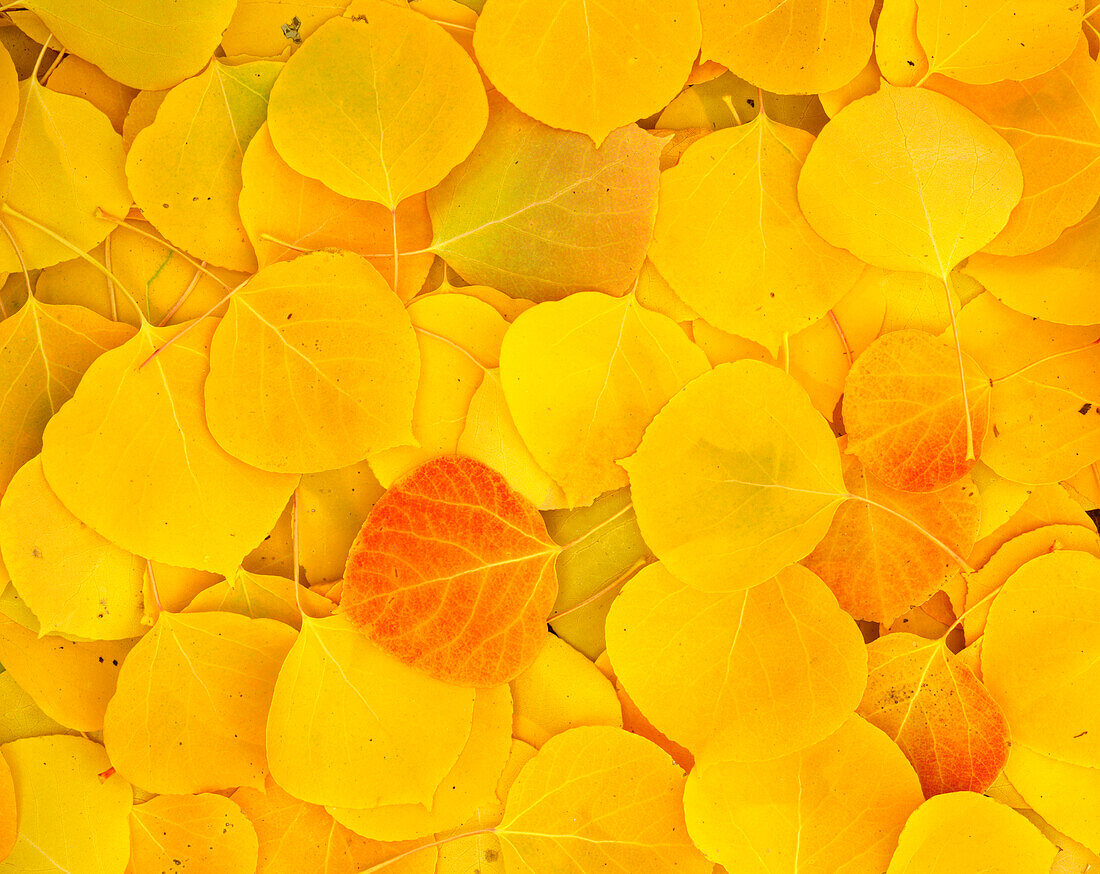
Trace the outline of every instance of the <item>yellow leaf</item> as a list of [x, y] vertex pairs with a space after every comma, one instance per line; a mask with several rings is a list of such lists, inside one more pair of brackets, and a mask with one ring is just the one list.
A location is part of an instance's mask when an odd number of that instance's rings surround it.
[[131, 103], [123, 124], [123, 140], [124, 150], [128, 152], [137, 134], [154, 121], [160, 106], [168, 94], [170, 90], [144, 90], [139, 92]]
[[[271, 95], [269, 131], [277, 151], [290, 167], [348, 197], [376, 202], [393, 210], [405, 198], [435, 187], [452, 168], [468, 155], [486, 127], [487, 107], [481, 80], [471, 59], [440, 26], [409, 10], [378, 0], [367, 0], [352, 18], [334, 18], [321, 25], [288, 62]], [[344, 100], [346, 94], [355, 94], [353, 101]]]
[[[130, 204], [121, 139], [105, 115], [84, 99], [44, 89], [33, 77], [19, 84], [19, 112], [0, 158], [0, 209], [3, 224], [12, 235], [28, 268], [44, 267], [73, 257], [79, 251], [87, 252], [103, 240], [112, 228], [112, 223], [96, 217], [97, 208], [116, 215], [126, 212]], [[10, 272], [22, 269], [22, 263], [7, 234], [0, 235], [0, 269]]]
[[[350, 199], [291, 169], [276, 152], [265, 124], [250, 141], [242, 167], [243, 186], [239, 203], [241, 219], [262, 267], [295, 257], [298, 249], [336, 248], [365, 255], [404, 301], [418, 293], [434, 259], [432, 252], [420, 251], [431, 242], [431, 226], [424, 194], [413, 195], [400, 203], [394, 212], [374, 202]], [[399, 257], [396, 271], [392, 253], [395, 247], [398, 252], [417, 252]]]
[[640, 307], [633, 296], [618, 298], [596, 293], [579, 293], [563, 301], [543, 303], [520, 315], [505, 336], [501, 352], [501, 381], [515, 425], [540, 466], [560, 485], [570, 506], [588, 505], [600, 493], [627, 485], [627, 475], [617, 462], [635, 451], [647, 424], [684, 385], [707, 370], [707, 358], [670, 319]]
[[765, 89], [781, 93], [814, 93], [832, 90], [845, 84], [857, 74], [871, 55], [873, 38], [870, 22], [873, 0], [792, 0], [778, 4], [771, 0], [748, 0], [734, 6], [721, 0], [701, 0], [700, 5], [704, 34], [701, 57], [720, 62], [738, 75]]
[[141, 556], [179, 566], [229, 573], [274, 524], [296, 484], [298, 478], [256, 470], [227, 454], [214, 440], [207, 427], [202, 388], [209, 370], [209, 344], [217, 320], [207, 319], [194, 324], [168, 348], [148, 360], [157, 348], [185, 329], [144, 326], [134, 338], [99, 359], [85, 375], [74, 397], [50, 420], [43, 439], [42, 462], [49, 485], [75, 516], [116, 544]]
[[137, 94], [137, 90], [112, 79], [95, 65], [75, 55], [68, 55], [51, 71], [46, 87], [50, 90], [83, 98], [91, 103], [108, 117], [116, 132], [122, 133], [124, 119], [131, 102]]
[[4, 48], [0, 53], [0, 139], [6, 141], [19, 111], [20, 95], [19, 76], [14, 63], [8, 49]]
[[1053, 483], [1071, 476], [1100, 457], [1100, 333], [1100, 326], [1072, 327], [1042, 321], [1014, 312], [987, 293], [970, 302], [957, 316], [961, 346], [991, 379], [991, 426], [983, 450], [983, 461], [997, 473], [1013, 481], [1027, 483]]
[[1067, 763], [1036, 752], [1019, 742], [1013, 744], [1005, 770], [1005, 776], [1035, 810], [1054, 826], [1095, 852], [1100, 852], [1100, 770]]
[[540, 301], [560, 298], [577, 291], [592, 290], [621, 294], [630, 288], [642, 263], [651, 233], [656, 207], [661, 141], [633, 125], [615, 130], [598, 148], [583, 134], [558, 130], [533, 121], [496, 94], [489, 98], [490, 114], [487, 130], [469, 157], [427, 196], [434, 232], [432, 249], [469, 283], [488, 285], [510, 295]]
[[803, 390], [788, 374], [759, 361], [741, 361], [722, 365], [693, 381], [669, 401], [649, 426], [637, 452], [623, 463], [629, 473], [640, 528], [647, 543], [674, 576], [694, 587], [713, 592], [732, 591], [757, 585], [809, 553], [824, 535], [838, 506], [848, 495], [842, 479], [839, 454], [832, 433]]
[[789, 95], [760, 92], [757, 86], [728, 71], [710, 80], [695, 84], [685, 89], [663, 109], [654, 130], [720, 129], [745, 124], [759, 116], [762, 107], [766, 109], [768, 118], [781, 124], [802, 129], [816, 135], [828, 120], [816, 95]]
[[129, 815], [132, 845], [130, 863], [133, 874], [161, 874], [176, 868], [191, 874], [255, 874], [258, 860], [258, 840], [254, 827], [234, 802], [220, 795], [203, 793], [195, 795], [160, 795], [134, 807]]
[[807, 569], [793, 564], [768, 581], [745, 591], [723, 594], [702, 593], [679, 582], [660, 564], [643, 570], [628, 583], [607, 616], [608, 650], [616, 675], [629, 695], [656, 728], [707, 761], [772, 759], [811, 745], [838, 729], [859, 703], [867, 677], [867, 656], [860, 631], [822, 581]]
[[1017, 812], [991, 799], [973, 792], [957, 792], [934, 796], [915, 811], [906, 824], [886, 874], [970, 874], [979, 870], [985, 874], [1048, 874], [1057, 850], [1036, 828]]
[[[228, 57], [268, 58], [281, 57], [292, 51], [322, 23], [342, 13], [351, 0], [313, 0], [306, 6], [292, 0], [238, 0], [231, 19], [221, 39], [221, 46]], [[298, 21], [296, 25], [291, 25], [292, 20]]]
[[1031, 78], [1053, 69], [1070, 55], [1079, 38], [1084, 4], [1076, 2], [1046, 2], [1031, 0], [917, 0], [917, 35], [927, 54], [929, 74], [940, 73], [967, 83], [988, 84], [1007, 79], [1020, 80]]
[[0, 863], [7, 857], [14, 848], [18, 838], [18, 820], [17, 803], [11, 771], [5, 758], [0, 754]]
[[419, 364], [415, 336], [402, 304], [375, 269], [359, 255], [324, 252], [265, 267], [231, 298], [229, 310], [214, 334], [210, 349], [210, 375], [205, 384], [207, 422], [217, 442], [230, 454], [262, 469], [285, 473], [314, 472], [344, 467], [382, 449], [409, 442]]
[[104, 640], [138, 637], [144, 634], [142, 593], [146, 561], [109, 542], [71, 514], [47, 485], [39, 456], [34, 458], [17, 473], [0, 503], [0, 550], [14, 586], [40, 622], [40, 633]]
[[573, 728], [598, 725], [622, 727], [622, 711], [613, 686], [591, 661], [556, 636], [548, 634], [545, 644], [532, 664], [511, 683], [514, 705], [513, 736], [539, 748], [552, 737]]
[[1026, 502], [1031, 492], [1026, 485], [1010, 481], [996, 474], [980, 460], [971, 471], [971, 478], [978, 490], [981, 501], [981, 521], [977, 536], [979, 542], [990, 535], [1008, 521]]
[[98, 356], [126, 341], [134, 333], [129, 327], [109, 321], [83, 308], [42, 304], [30, 297], [17, 312], [0, 323], [0, 424], [0, 491], [5, 489], [17, 470], [40, 451], [42, 434], [47, 422], [73, 394], [85, 371]]
[[318, 617], [332, 612], [333, 604], [326, 598], [284, 577], [258, 574], [239, 569], [231, 580], [224, 580], [200, 591], [183, 611], [187, 613], [229, 612], [257, 619], [262, 618], [278, 620], [297, 629], [301, 628], [302, 614], [298, 606], [299, 602], [306, 615]]
[[167, 88], [196, 73], [207, 63], [231, 17], [235, 4], [232, 0], [180, 0], [166, 8], [160, 0], [31, 0], [27, 5], [67, 49], [98, 66], [111, 77], [134, 88], [151, 89]]
[[283, 66], [266, 60], [232, 67], [214, 58], [203, 73], [172, 88], [160, 107], [154, 121], [136, 136], [127, 156], [126, 174], [135, 201], [152, 224], [169, 240], [187, 250], [193, 257], [224, 267], [251, 272], [256, 269], [256, 256], [242, 224], [238, 203], [242, 187], [241, 165], [248, 143], [263, 123], [267, 112], [268, 95]]
[[47, 716], [29, 694], [18, 685], [10, 671], [0, 672], [0, 745], [23, 738], [59, 734], [78, 734], [75, 730], [69, 729]]
[[48, 717], [66, 727], [80, 731], [95, 731], [103, 727], [105, 710], [116, 689], [120, 665], [134, 644], [135, 640], [74, 642], [57, 636], [39, 637], [36, 632], [25, 628], [6, 615], [0, 615], [0, 661], [18, 684], [25, 690]]
[[1100, 664], [1094, 656], [1100, 646], [1100, 558], [1084, 552], [1061, 550], [1032, 559], [1010, 576], [989, 609], [982, 651], [983, 678], [1008, 719], [1013, 738], [1037, 752], [1085, 767], [1100, 768], [1100, 699], [1093, 693], [1100, 678]]
[[723, 762], [699, 766], [690, 774], [685, 795], [685, 809], [689, 831], [697, 846], [735, 874], [836, 874], [877, 874], [884, 870], [907, 817], [923, 801], [918, 778], [900, 750], [886, 735], [857, 716], [852, 716], [834, 734], [806, 749], [778, 759], [751, 763]]
[[495, 791], [511, 750], [512, 698], [507, 685], [476, 690], [470, 735], [456, 762], [437, 789], [429, 805], [415, 804], [387, 805], [365, 809], [330, 807], [329, 812], [342, 824], [358, 834], [378, 841], [396, 841], [423, 837], [457, 827], [472, 816], [480, 806], [492, 804], [496, 799]]
[[898, 86], [915, 86], [928, 75], [928, 58], [917, 34], [918, 0], [883, 0], [875, 36], [875, 57], [882, 77], [892, 84]]
[[822, 132], [809, 151], [798, 184], [798, 200], [811, 226], [832, 245], [843, 247], [870, 264], [892, 270], [914, 271], [944, 277], [963, 259], [985, 246], [1001, 231], [1021, 196], [1023, 182], [1019, 163], [1008, 144], [974, 114], [948, 98], [929, 90], [886, 87], [845, 107]]
[[288, 792], [311, 803], [353, 808], [398, 804], [429, 804], [442, 780], [456, 762], [470, 734], [475, 690], [452, 686], [418, 672], [377, 648], [341, 615], [321, 619], [303, 618], [302, 630], [279, 675], [268, 721], [268, 757], [273, 778]]
[[238, 786], [263, 786], [266, 769], [264, 727], [277, 673], [295, 638], [292, 628], [268, 619], [249, 619], [232, 613], [161, 614], [150, 632], [134, 647], [119, 676], [117, 691], [107, 708], [103, 735], [114, 767], [135, 784], [152, 792], [178, 794], [218, 790]]
[[434, 294], [416, 299], [407, 306], [419, 348], [421, 369], [412, 418], [412, 445], [399, 446], [371, 455], [370, 464], [380, 482], [387, 487], [402, 475], [435, 456], [456, 454], [471, 402], [488, 370], [498, 366], [501, 344], [509, 323], [489, 304], [465, 294]]
[[1020, 535], [1047, 525], [1068, 525], [1094, 527], [1090, 518], [1081, 506], [1069, 494], [1062, 485], [1024, 486], [1025, 492], [1024, 498], [1014, 501], [1012, 510], [979, 541], [975, 545], [970, 555], [971, 564], [979, 569], [1007, 542]]
[[132, 805], [132, 787], [117, 774], [103, 780], [99, 775], [109, 769], [111, 765], [101, 746], [83, 738], [58, 736], [18, 740], [0, 747], [0, 751], [11, 771], [19, 816], [19, 830], [13, 851], [0, 864], [0, 874], [118, 874], [124, 870], [130, 853], [129, 816]]
[[755, 340], [774, 352], [786, 333], [796, 333], [821, 318], [855, 284], [864, 266], [848, 253], [829, 245], [809, 227], [798, 206], [797, 189], [798, 176], [814, 138], [806, 132], [774, 122], [762, 114], [748, 124], [711, 134], [688, 148], [679, 164], [662, 175], [660, 204], [649, 257], [679, 296], [715, 327]]
[[585, 133], [599, 146], [613, 129], [656, 113], [674, 97], [686, 81], [699, 50], [701, 31], [697, 4], [686, 0], [658, 0], [640, 5], [627, 0], [590, 4], [583, 0], [558, 0], [552, 3], [529, 4], [519, 0], [495, 0], [478, 19], [473, 43], [478, 61], [493, 84], [519, 109], [550, 126]]
[[495, 833], [500, 837], [507, 871], [582, 874], [602, 868], [653, 874], [706, 874], [712, 867], [689, 841], [682, 808], [683, 772], [660, 748], [645, 739], [612, 727], [577, 728], [551, 739], [522, 770], [508, 795], [503, 818]]

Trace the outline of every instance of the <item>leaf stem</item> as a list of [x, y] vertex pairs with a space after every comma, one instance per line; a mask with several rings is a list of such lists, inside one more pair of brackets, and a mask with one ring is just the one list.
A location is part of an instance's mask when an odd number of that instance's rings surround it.
[[440, 846], [465, 838], [485, 834], [495, 834], [497, 828], [488, 828], [454, 835], [415, 847], [363, 870], [360, 874], [374, 874], [374, 872], [380, 871], [392, 864], [422, 850]]
[[1081, 346], [1048, 355], [1041, 358], [1000, 377], [993, 378], [989, 381], [994, 384], [1016, 377], [1030, 369], [1053, 360], [1088, 350], [1100, 344], [1100, 336], [1098, 338], [1088, 343]]
[[942, 272], [941, 276], [944, 286], [948, 311], [950, 315], [952, 332], [956, 351], [961, 392], [967, 431], [967, 460], [974, 460], [976, 456], [972, 416], [970, 409], [964, 359], [960, 341], [953, 296], [948, 272]]
[[656, 561], [656, 557], [644, 556], [635, 561], [629, 568], [606, 584], [594, 593], [577, 604], [560, 612], [552, 613], [548, 618], [548, 622], [552, 623], [589, 605], [620, 586], [628, 582], [642, 569]]
[[[29, 297], [33, 297], [34, 293], [29, 274], [21, 249], [11, 231], [3, 221], [0, 221], [0, 228], [7, 237], [12, 245], [20, 265], [25, 281]], [[2, 302], [0, 302], [0, 309], [2, 309]], [[7, 317], [6, 311], [2, 314]]]
[[843, 328], [834, 310], [830, 309], [828, 314], [841, 342], [850, 368], [854, 363], [854, 352]]
[[178, 332], [171, 337], [164, 343], [156, 348], [139, 366], [139, 370], [143, 368], [162, 352], [186, 334], [202, 321], [213, 314], [232, 297], [234, 293], [244, 286], [252, 277], [250, 276], [232, 289], [202, 314], [187, 324]]
[[196, 270], [191, 280], [180, 296], [173, 305], [166, 313], [158, 324], [158, 328], [166, 326], [180, 308], [187, 300], [197, 285], [203, 271]]

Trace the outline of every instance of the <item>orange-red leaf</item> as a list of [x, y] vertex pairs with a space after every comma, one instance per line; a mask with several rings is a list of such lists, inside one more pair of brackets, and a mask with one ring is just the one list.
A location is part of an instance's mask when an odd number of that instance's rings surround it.
[[558, 552], [536, 508], [510, 488], [503, 477], [478, 461], [461, 457], [439, 457], [419, 467], [388, 491], [375, 505], [351, 549], [346, 569], [343, 604], [352, 622], [364, 629], [378, 646], [411, 665], [447, 682], [487, 687], [511, 680], [533, 661], [545, 639], [545, 622], [557, 595], [555, 560]]

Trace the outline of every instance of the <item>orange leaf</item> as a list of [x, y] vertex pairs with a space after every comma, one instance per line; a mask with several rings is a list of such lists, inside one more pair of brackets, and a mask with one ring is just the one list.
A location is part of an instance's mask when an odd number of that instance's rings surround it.
[[463, 457], [441, 457], [425, 463], [393, 487], [375, 504], [350, 552], [346, 572], [343, 604], [352, 622], [364, 629], [376, 644], [399, 659], [447, 682], [488, 687], [514, 678], [533, 661], [545, 639], [545, 624], [558, 592], [554, 563], [558, 553], [537, 510], [509, 487], [502, 476], [479, 462]]

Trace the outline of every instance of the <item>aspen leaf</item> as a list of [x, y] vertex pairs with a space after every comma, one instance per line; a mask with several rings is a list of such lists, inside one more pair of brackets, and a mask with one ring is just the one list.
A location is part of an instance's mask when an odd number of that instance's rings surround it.
[[6, 858], [14, 848], [18, 837], [18, 825], [15, 789], [10, 769], [5, 759], [0, 754], [0, 863]]
[[161, 89], [170, 87], [199, 71], [208, 61], [232, 15], [235, 3], [230, 0], [183, 0], [166, 8], [157, 0], [91, 0], [32, 0], [27, 5], [67, 49], [99, 67], [111, 77], [134, 88]]
[[768, 0], [752, 0], [734, 5], [721, 0], [701, 0], [700, 5], [703, 27], [702, 57], [720, 62], [738, 75], [763, 88], [780, 93], [812, 93], [832, 90], [845, 84], [857, 74], [871, 55], [873, 40], [870, 20], [874, 0], [826, 0], [819, 2], [804, 0], [777, 4]]
[[424, 194], [414, 195], [399, 203], [394, 213], [377, 203], [347, 198], [292, 170], [277, 153], [265, 124], [249, 142], [241, 170], [243, 183], [239, 203], [242, 224], [254, 249], [261, 267], [296, 256], [298, 248], [316, 249], [337, 248], [366, 256], [403, 300], [409, 300], [420, 288], [434, 257], [430, 252], [398, 256], [396, 268], [393, 255], [385, 253], [413, 251], [427, 246], [431, 240], [431, 226]]
[[98, 67], [75, 55], [68, 55], [51, 71], [47, 84], [49, 90], [84, 98], [107, 116], [116, 132], [122, 133], [124, 119], [130, 104], [138, 91], [109, 77]]
[[420, 358], [409, 319], [393, 291], [365, 258], [348, 253], [321, 252], [266, 267], [233, 295], [226, 315], [215, 331], [210, 347], [210, 372], [205, 384], [206, 417], [212, 434], [225, 451], [261, 469], [285, 473], [315, 472], [348, 466], [375, 451], [408, 442]]
[[917, 35], [918, 0], [883, 0], [875, 35], [875, 58], [882, 77], [895, 86], [915, 86], [928, 76], [929, 61], [926, 52]]
[[133, 874], [159, 874], [174, 867], [196, 874], [255, 874], [258, 858], [258, 841], [255, 829], [242, 811], [233, 801], [220, 795], [202, 793], [195, 795], [160, 795], [134, 807], [130, 814], [131, 848], [130, 864]]
[[135, 784], [155, 793], [178, 794], [219, 790], [243, 785], [262, 787], [267, 770], [264, 739], [264, 726], [278, 671], [294, 640], [294, 631], [282, 623], [264, 619], [250, 619], [231, 613], [174, 614], [162, 612], [153, 628], [134, 648], [119, 674], [118, 689], [105, 711], [104, 740], [114, 767]]
[[139, 637], [144, 633], [142, 594], [146, 561], [110, 543], [71, 514], [47, 485], [39, 456], [20, 468], [0, 503], [0, 551], [15, 588], [40, 621], [40, 633], [105, 640]]
[[586, 133], [598, 147], [612, 130], [658, 111], [676, 95], [687, 78], [698, 52], [701, 35], [698, 7], [688, 0], [659, 0], [642, 6], [623, 0], [592, 6], [582, 0], [557, 0], [552, 4], [531, 4], [516, 0], [494, 0], [478, 19], [474, 39], [477, 60], [493, 84], [519, 109], [550, 126]]
[[513, 736], [539, 748], [551, 738], [574, 728], [599, 725], [621, 727], [623, 723], [622, 710], [612, 684], [591, 661], [564, 641], [548, 633], [544, 645], [533, 663], [512, 682], [514, 709]]
[[0, 138], [6, 140], [18, 115], [20, 99], [19, 75], [9, 52], [6, 48], [0, 52]]
[[[84, 377], [74, 397], [50, 421], [43, 438], [42, 462], [48, 484], [75, 516], [114, 543], [137, 554], [170, 564], [225, 573], [236, 565], [273, 525], [296, 483], [296, 477], [259, 471], [230, 456], [214, 440], [207, 427], [202, 391], [209, 368], [209, 347], [216, 319], [189, 324], [193, 329], [144, 327], [123, 345], [102, 356]], [[177, 341], [148, 361], [159, 346], [179, 334]]]
[[558, 551], [536, 509], [509, 488], [501, 476], [479, 462], [459, 457], [441, 457], [422, 465], [402, 480], [375, 504], [350, 552], [346, 571], [343, 607], [352, 623], [365, 631], [377, 646], [409, 665], [448, 682], [488, 687], [511, 679], [532, 663], [544, 641], [546, 618], [558, 593], [554, 565]]
[[502, 821], [495, 831], [501, 840], [507, 870], [518, 872], [560, 871], [564, 874], [583, 874], [598, 867], [617, 867], [624, 871], [671, 872], [703, 874], [712, 867], [690, 843], [680, 799], [683, 789], [683, 771], [661, 750], [648, 740], [612, 727], [577, 728], [550, 739], [520, 773], [509, 793]]
[[518, 317], [505, 336], [501, 350], [501, 381], [515, 425], [541, 467], [561, 485], [570, 506], [588, 505], [600, 493], [627, 485], [627, 474], [617, 462], [635, 450], [647, 425], [672, 396], [707, 369], [706, 357], [670, 319], [642, 308], [631, 295], [621, 299], [594, 293], [578, 293], [565, 300], [540, 304]]
[[866, 683], [866, 654], [858, 627], [839, 607], [834, 596], [814, 574], [796, 564], [784, 569], [776, 577], [746, 591], [723, 594], [702, 593], [679, 582], [660, 564], [644, 569], [627, 584], [608, 615], [608, 652], [616, 673], [631, 698], [659, 730], [707, 761], [772, 759], [809, 746], [837, 730], [854, 709]]
[[1040, 486], [1025, 487], [1026, 493], [1023, 501], [1014, 501], [1013, 510], [975, 545], [970, 555], [970, 563], [977, 568], [984, 566], [999, 549], [1015, 537], [1049, 525], [1069, 525], [1090, 528], [1094, 527], [1089, 516], [1061, 485], [1052, 484]]
[[909, 763], [886, 735], [857, 716], [851, 716], [834, 734], [794, 754], [764, 762], [721, 762], [697, 766], [688, 778], [685, 794], [685, 811], [690, 834], [702, 851], [736, 874], [783, 874], [794, 871], [804, 874], [876, 874], [884, 870], [907, 817], [922, 801], [919, 783]]
[[1057, 849], [1034, 826], [1012, 808], [972, 792], [957, 792], [934, 796], [912, 814], [902, 833], [886, 874], [959, 874], [979, 870], [993, 874], [1048, 874]]
[[830, 528], [803, 563], [827, 582], [843, 608], [857, 618], [888, 623], [933, 594], [963, 562], [974, 541], [979, 523], [980, 503], [976, 489], [967, 477], [937, 492], [919, 493], [905, 492], [887, 487], [865, 471], [853, 456], [844, 457], [844, 478], [848, 491], [858, 499], [847, 502], [834, 516]]
[[826, 424], [794, 379], [776, 368], [753, 360], [722, 365], [698, 378], [672, 398], [648, 427], [637, 452], [623, 463], [629, 474], [639, 526], [647, 543], [674, 576], [703, 591], [733, 591], [759, 584], [810, 552], [826, 532], [838, 506], [846, 497], [836, 445]]
[[146, 127], [153, 123], [160, 106], [168, 94], [170, 90], [141, 90], [134, 98], [128, 108], [122, 131], [124, 149], [128, 152], [137, 134]]
[[689, 147], [678, 165], [662, 175], [660, 203], [649, 257], [681, 298], [714, 326], [761, 343], [774, 351], [785, 334], [798, 332], [824, 315], [855, 284], [864, 266], [851, 255], [824, 242], [806, 222], [797, 203], [797, 183], [802, 164], [814, 141], [811, 135], [771, 120], [763, 113], [748, 124], [714, 133]]
[[319, 617], [332, 612], [332, 602], [313, 591], [283, 577], [251, 573], [239, 568], [232, 578], [214, 584], [198, 593], [184, 609], [185, 613], [229, 612], [255, 619], [274, 619], [300, 630], [303, 610], [308, 615]]
[[34, 77], [19, 84], [19, 110], [0, 159], [0, 212], [3, 224], [14, 239], [17, 252], [7, 234], [0, 235], [0, 269], [8, 272], [51, 265], [73, 257], [75, 251], [87, 251], [98, 245], [112, 228], [111, 223], [96, 217], [97, 208], [116, 215], [126, 212], [130, 203], [124, 171], [124, 157], [120, 138], [105, 115], [84, 99], [44, 89]]
[[495, 790], [508, 758], [511, 746], [512, 715], [512, 698], [507, 685], [478, 690], [475, 695], [470, 735], [457, 760], [436, 791], [429, 805], [413, 804], [391, 805], [365, 809], [329, 808], [329, 812], [342, 824], [357, 834], [379, 841], [396, 841], [423, 837], [461, 825], [481, 806], [496, 801]]
[[867, 263], [884, 268], [945, 276], [961, 261], [987, 244], [1002, 230], [1020, 199], [1023, 185], [1019, 163], [1008, 144], [977, 116], [947, 97], [927, 90], [887, 87], [846, 107], [827, 125], [810, 149], [798, 181], [798, 200], [810, 226], [829, 243], [846, 249]]
[[1035, 810], [1046, 820], [1092, 850], [1100, 846], [1100, 770], [1067, 763], [1036, 752], [1017, 742], [1013, 744], [1005, 770], [1005, 776]]
[[98, 356], [126, 341], [134, 332], [126, 326], [111, 322], [81, 307], [43, 304], [31, 296], [16, 313], [0, 322], [0, 427], [0, 486], [5, 489], [17, 470], [40, 451], [42, 433], [48, 420], [74, 392], [85, 371]]
[[925, 796], [961, 791], [984, 792], [1002, 770], [1008, 755], [1008, 727], [1002, 711], [979, 680], [941, 640], [929, 641], [910, 633], [890, 633], [868, 644], [869, 672], [867, 688], [856, 712], [889, 735], [906, 755], [919, 776]]
[[577, 291], [592, 290], [621, 294], [629, 289], [642, 263], [656, 212], [660, 140], [632, 125], [615, 130], [597, 149], [586, 135], [549, 128], [522, 114], [497, 94], [489, 98], [489, 123], [472, 154], [427, 196], [434, 234], [431, 248], [468, 283], [488, 285], [510, 295], [540, 301], [557, 299]]
[[1037, 2], [1033, 0], [917, 0], [916, 34], [928, 56], [928, 73], [940, 73], [967, 83], [988, 84], [1007, 79], [1020, 80], [1031, 78], [1053, 69], [1070, 55], [1079, 38], [1084, 5], [1076, 2]]
[[[237, 0], [232, 16], [221, 38], [221, 47], [229, 58], [244, 56], [255, 58], [281, 57], [294, 50], [323, 22], [342, 14], [351, 0], [313, 0], [307, 5], [301, 5], [291, 0]], [[297, 19], [297, 26], [282, 28], [293, 19]]]
[[273, 779], [288, 792], [310, 803], [357, 808], [397, 804], [430, 804], [436, 789], [457, 760], [471, 732], [474, 690], [445, 684], [407, 666], [374, 645], [341, 615], [321, 619], [303, 618], [301, 632], [279, 674], [267, 726], [267, 753]]
[[137, 135], [127, 155], [126, 174], [137, 205], [164, 236], [202, 260], [236, 270], [255, 271], [257, 260], [241, 221], [238, 203], [242, 185], [241, 165], [248, 143], [265, 119], [270, 88], [283, 67], [267, 60], [232, 67], [214, 58], [203, 73], [172, 88], [158, 110], [155, 121]]
[[49, 718], [68, 728], [83, 732], [96, 731], [103, 727], [105, 710], [116, 689], [119, 667], [134, 644], [134, 640], [74, 642], [58, 636], [38, 637], [37, 632], [24, 627], [6, 615], [0, 615], [0, 662]]
[[102, 747], [84, 738], [61, 736], [20, 739], [0, 748], [13, 780], [19, 825], [14, 848], [0, 863], [1, 874], [32, 872], [47, 874], [119, 874], [125, 869], [130, 850], [128, 819], [132, 804], [132, 788], [117, 774], [104, 779], [99, 776], [111, 767]]
[[[972, 467], [983, 442], [989, 415], [989, 381], [974, 362], [964, 360], [966, 376], [965, 392], [959, 377], [959, 354], [951, 342], [920, 331], [899, 331], [883, 335], [865, 350], [849, 372], [845, 385], [843, 414], [848, 439], [847, 450], [860, 458], [864, 468], [888, 486], [906, 491], [923, 492], [936, 491], [963, 478]], [[968, 434], [972, 434], [971, 451], [968, 456]]]
[[997, 474], [1021, 483], [1051, 483], [1069, 477], [1100, 457], [1100, 379], [1100, 326], [1072, 327], [1042, 321], [1016, 313], [985, 293], [969, 303], [958, 315], [959, 334], [962, 347], [992, 380], [990, 430], [983, 449], [983, 459]]
[[474, 148], [486, 125], [486, 101], [480, 78], [472, 61], [441, 27], [408, 9], [377, 1], [362, 4], [362, 14], [349, 18], [335, 18], [323, 23], [290, 59], [272, 92], [268, 119], [270, 136], [281, 157], [296, 171], [321, 182], [339, 194], [395, 209], [402, 200], [433, 187]]
[[[11, 671], [4, 671], [0, 676], [0, 744], [5, 744], [18, 739], [51, 735], [78, 734], [73, 730], [69, 729], [47, 716], [30, 695], [20, 687], [13, 677]], [[0, 859], [4, 855], [0, 851]]]
[[1086, 767], [1100, 767], [1100, 710], [1096, 696], [1091, 693], [1097, 682], [1096, 641], [1100, 582], [1100, 558], [1084, 552], [1061, 550], [1030, 560], [1009, 578], [990, 607], [982, 647], [982, 675], [991, 693], [1006, 714], [1013, 738], [1040, 753]]
[[1020, 163], [1024, 182], [1023, 196], [1003, 230], [983, 251], [1004, 257], [1029, 253], [1053, 244], [1063, 230], [1084, 218], [1100, 196], [1100, 67], [1088, 54], [1085, 40], [1081, 37], [1076, 49], [1063, 63], [1046, 73], [1023, 81], [1005, 81], [988, 85], [967, 85], [948, 79], [935, 79], [931, 86], [969, 108], [1008, 142]]
[[1020, 510], [1033, 492], [1026, 485], [1012, 482], [994, 473], [991, 468], [980, 461], [971, 470], [970, 477], [978, 489], [981, 502], [981, 521], [977, 537], [979, 543], [1010, 520], [1016, 512]]

